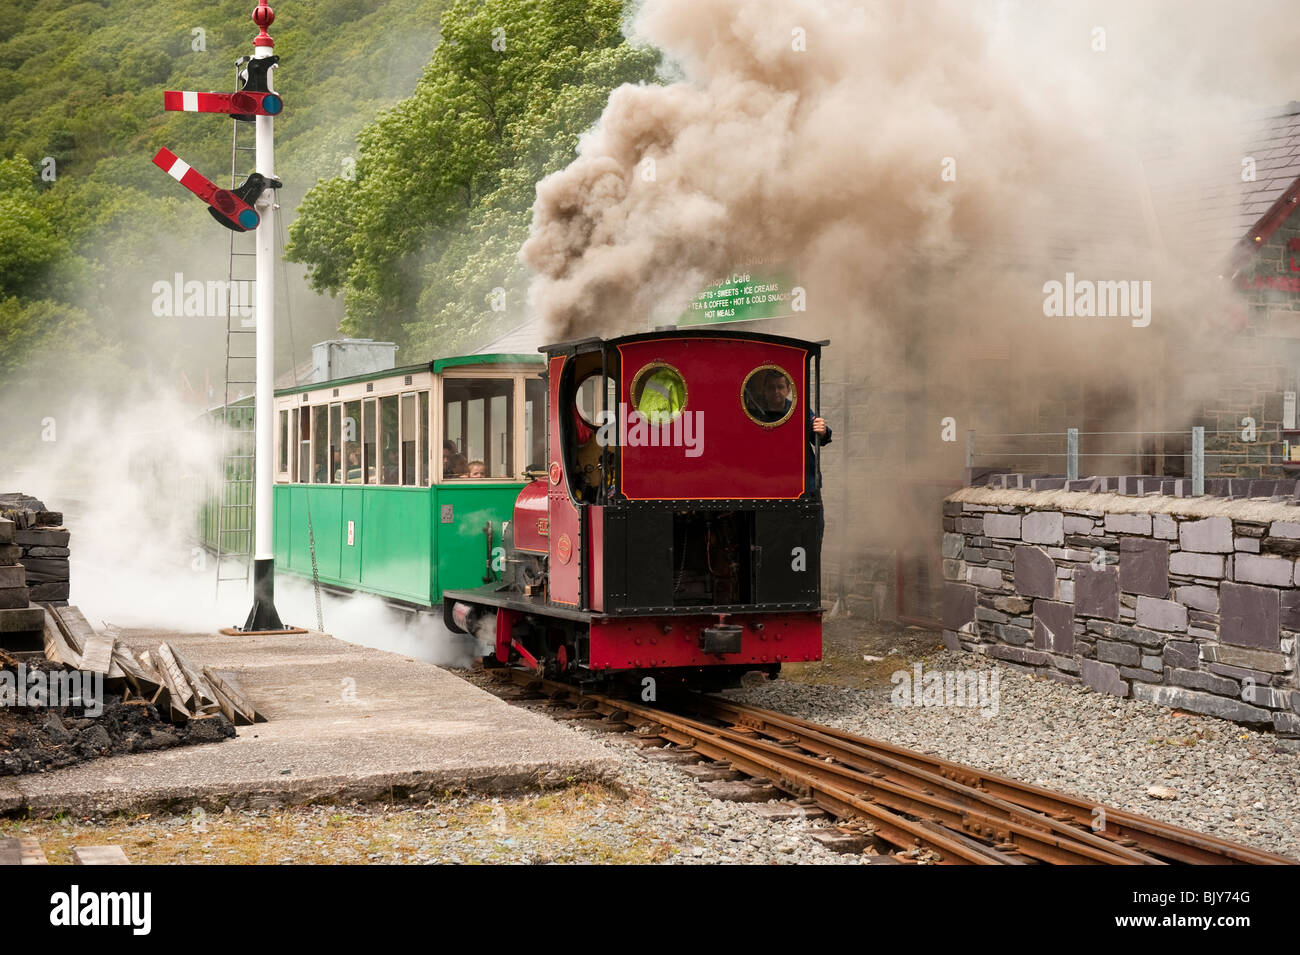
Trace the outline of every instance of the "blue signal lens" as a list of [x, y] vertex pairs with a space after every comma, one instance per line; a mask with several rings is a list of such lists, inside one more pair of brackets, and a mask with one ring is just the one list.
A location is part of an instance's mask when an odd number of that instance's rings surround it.
[[283, 106], [282, 100], [275, 93], [268, 93], [262, 100], [262, 107], [266, 114], [274, 116], [279, 114], [282, 110]]
[[255, 229], [259, 224], [260, 218], [257, 212], [252, 209], [244, 209], [238, 214], [238, 223], [247, 230]]

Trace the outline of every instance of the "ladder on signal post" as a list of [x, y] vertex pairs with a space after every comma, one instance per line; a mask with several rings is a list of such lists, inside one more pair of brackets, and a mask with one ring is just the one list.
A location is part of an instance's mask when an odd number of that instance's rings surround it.
[[[225, 372], [221, 422], [222, 468], [217, 511], [216, 555], [218, 595], [224, 582], [239, 582], [246, 587], [250, 581], [254, 538], [254, 448], [255, 434], [254, 401], [256, 378], [256, 316], [241, 315], [241, 305], [255, 303], [254, 286], [256, 275], [256, 231], [230, 232], [227, 283]], [[241, 158], [255, 152], [253, 123], [232, 122], [231, 186], [239, 184]], [[246, 144], [241, 139], [241, 126], [245, 131]], [[247, 396], [247, 405], [235, 405]]]

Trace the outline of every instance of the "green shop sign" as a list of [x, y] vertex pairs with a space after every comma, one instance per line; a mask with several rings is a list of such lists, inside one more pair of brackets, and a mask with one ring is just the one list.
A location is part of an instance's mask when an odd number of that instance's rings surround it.
[[780, 273], [761, 274], [742, 270], [701, 292], [678, 321], [678, 326], [688, 326], [771, 319], [792, 316], [791, 290], [793, 285], [788, 275]]

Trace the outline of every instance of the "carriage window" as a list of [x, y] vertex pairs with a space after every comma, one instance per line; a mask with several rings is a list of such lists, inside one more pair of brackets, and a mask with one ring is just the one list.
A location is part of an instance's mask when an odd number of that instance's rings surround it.
[[419, 486], [426, 486], [430, 484], [428, 471], [429, 451], [429, 392], [420, 392], [417, 397], [419, 425]]
[[364, 399], [362, 418], [362, 435], [364, 483], [373, 484], [377, 482], [378, 474], [375, 455], [376, 447], [376, 399]]
[[787, 421], [792, 414], [797, 403], [797, 396], [793, 379], [784, 369], [772, 364], [759, 366], [747, 375], [742, 386], [741, 398], [743, 410], [750, 419], [763, 427], [773, 428]]
[[345, 483], [355, 484], [363, 482], [363, 475], [361, 453], [361, 402], [357, 400], [344, 403], [344, 441]]
[[311, 418], [312, 408], [304, 407], [299, 410], [296, 419], [298, 427], [298, 472], [294, 479], [301, 483], [310, 483], [312, 478], [311, 430]]
[[343, 474], [342, 469], [342, 456], [341, 427], [342, 407], [341, 403], [334, 403], [329, 406], [329, 459], [330, 463], [329, 478], [329, 483], [342, 483]]
[[398, 416], [398, 396], [388, 396], [380, 399], [380, 454], [381, 468], [380, 473], [381, 483], [388, 485], [397, 485], [399, 481]]
[[631, 394], [633, 408], [643, 416], [653, 422], [676, 419], [687, 405], [688, 391], [684, 378], [676, 368], [664, 362], [652, 362], [641, 368], [632, 379]]
[[278, 470], [283, 473], [288, 471], [288, 464], [289, 430], [288, 423], [289, 413], [286, 409], [279, 412], [279, 452], [278, 459], [279, 463]]
[[524, 382], [525, 398], [525, 445], [528, 457], [525, 466], [531, 469], [545, 470], [547, 465], [546, 460], [546, 443], [547, 439], [545, 414], [546, 402], [546, 381], [531, 377]]
[[508, 478], [513, 476], [513, 381], [509, 379], [444, 379], [444, 414], [446, 439], [443, 450], [443, 479], [471, 479]]
[[327, 436], [327, 424], [328, 408], [324, 405], [311, 407], [311, 426], [314, 439], [314, 483], [324, 484], [329, 482]]
[[401, 396], [401, 443], [402, 485], [416, 485], [416, 431], [417, 427], [416, 414], [416, 395], [407, 393]]

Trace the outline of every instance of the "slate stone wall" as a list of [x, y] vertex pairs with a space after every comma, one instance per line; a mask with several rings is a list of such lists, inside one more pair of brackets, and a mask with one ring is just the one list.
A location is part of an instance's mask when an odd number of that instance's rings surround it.
[[[943, 505], [943, 637], [949, 648], [970, 650], [1065, 683], [1275, 730], [1281, 736], [1300, 737], [1300, 688], [1297, 684], [1296, 649], [1300, 618], [1300, 508], [1249, 501], [1217, 501], [1215, 516], [1196, 516], [1194, 506], [1183, 512], [1133, 512], [1118, 495], [970, 489], [951, 496]], [[1263, 512], [1292, 514], [1291, 519], [1260, 519]]]

